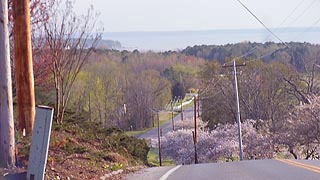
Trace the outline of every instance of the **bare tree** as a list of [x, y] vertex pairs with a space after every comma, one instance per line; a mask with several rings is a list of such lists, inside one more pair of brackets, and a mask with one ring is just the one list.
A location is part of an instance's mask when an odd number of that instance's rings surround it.
[[50, 61], [50, 67], [53, 77], [56, 97], [55, 104], [56, 119], [58, 123], [62, 123], [64, 118], [64, 114], [70, 95], [71, 90], [75, 80], [82, 67], [87, 61], [89, 56], [96, 46], [101, 37], [101, 33], [99, 33], [95, 27], [96, 25], [97, 14], [94, 14], [93, 7], [89, 8], [87, 14], [80, 16], [76, 15], [73, 11], [73, 2], [69, 0], [63, 1], [56, 1], [49, 13], [49, 17], [50, 17], [44, 27], [46, 45], [44, 48], [44, 55], [46, 59]]
[[0, 67], [0, 167], [11, 167], [15, 166], [15, 149], [14, 128], [13, 115], [12, 92], [11, 78], [10, 57], [9, 41], [8, 24], [8, 8], [7, 2], [8, 1], [4, 0], [0, 2], [0, 62], [1, 66]]

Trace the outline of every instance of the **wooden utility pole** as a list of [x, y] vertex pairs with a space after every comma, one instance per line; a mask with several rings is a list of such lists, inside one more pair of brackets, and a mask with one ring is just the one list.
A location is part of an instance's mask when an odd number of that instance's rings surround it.
[[195, 95], [194, 98], [194, 131], [193, 135], [194, 143], [195, 159], [195, 164], [198, 164], [197, 149], [197, 145], [196, 147], [197, 143], [197, 99]]
[[172, 128], [173, 132], [175, 129], [174, 125], [174, 121], [173, 117], [174, 117], [173, 105], [173, 101], [171, 99], [171, 113], [172, 117], [171, 115], [172, 124]]
[[8, 24], [8, 4], [7, 0], [1, 0], [0, 3], [0, 167], [10, 168], [15, 166], [15, 149], [14, 126], [13, 113], [12, 90], [11, 72], [10, 59], [9, 41]]
[[16, 83], [18, 106], [18, 123], [19, 129], [23, 131], [25, 129], [27, 135], [31, 135], [33, 127], [35, 114], [34, 82], [33, 72], [32, 57], [31, 37], [30, 24], [30, 19], [29, 0], [13, 0], [14, 29], [14, 41], [15, 63], [15, 69]]
[[235, 96], [236, 102], [237, 120], [238, 128], [238, 132], [239, 150], [239, 156], [241, 162], [243, 159], [242, 140], [241, 123], [240, 110], [239, 99], [238, 90], [237, 73], [236, 67], [239, 66], [245, 66], [245, 63], [240, 65], [236, 65], [236, 63], [234, 59], [233, 61], [233, 65], [223, 65], [224, 68], [228, 67], [232, 67], [233, 68], [234, 82]]
[[159, 150], [158, 148], [159, 161], [159, 165], [162, 166], [162, 162], [161, 151], [161, 140], [160, 133], [161, 135], [160, 130], [160, 122], [159, 113], [157, 110], [157, 114], [158, 126], [158, 146]]
[[183, 117], [183, 98], [181, 97], [180, 101], [181, 99], [181, 120], [182, 122], [184, 118]]
[[200, 95], [198, 93], [198, 101], [197, 99], [198, 108], [197, 109], [198, 117], [200, 117]]
[[194, 140], [196, 144], [197, 142], [197, 99], [195, 95], [194, 97], [194, 127], [195, 139]]

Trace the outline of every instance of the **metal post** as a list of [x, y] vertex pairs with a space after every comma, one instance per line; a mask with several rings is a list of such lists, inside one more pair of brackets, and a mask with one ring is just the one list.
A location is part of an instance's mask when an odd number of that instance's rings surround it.
[[238, 128], [238, 132], [239, 148], [239, 153], [240, 161], [244, 160], [243, 159], [242, 152], [243, 154], [242, 149], [242, 138], [241, 125], [240, 110], [239, 103], [238, 88], [237, 77], [236, 68], [235, 59], [233, 62], [234, 78], [235, 93], [236, 103], [237, 118]]
[[37, 111], [35, 120], [35, 124], [34, 128], [36, 133], [32, 133], [32, 140], [30, 150], [30, 154], [28, 163], [27, 180], [43, 180], [45, 175], [45, 171], [47, 160], [49, 146], [51, 131], [52, 122], [54, 110], [53, 108], [44, 106], [37, 106]]
[[34, 86], [33, 68], [32, 61], [31, 33], [30, 28], [30, 19], [29, 0], [13, 0], [14, 29], [14, 41], [15, 63], [16, 85], [17, 92], [18, 108], [18, 121], [19, 129], [21, 130], [25, 129], [27, 135], [31, 135], [33, 127], [35, 115], [35, 109]]
[[161, 158], [162, 160], [161, 155], [161, 145], [160, 130], [160, 125], [159, 112], [157, 112], [158, 126], [158, 146], [159, 150], [158, 148], [159, 161], [159, 165], [162, 166], [162, 161]]

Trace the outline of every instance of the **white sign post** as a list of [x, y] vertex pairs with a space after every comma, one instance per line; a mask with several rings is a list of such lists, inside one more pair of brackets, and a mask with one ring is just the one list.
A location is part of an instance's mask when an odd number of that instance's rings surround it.
[[33, 131], [32, 136], [32, 141], [30, 151], [28, 167], [27, 176], [27, 180], [43, 180], [44, 176], [47, 159], [51, 130], [53, 115], [54, 109], [50, 107], [42, 106], [37, 106], [36, 109], [36, 113]]

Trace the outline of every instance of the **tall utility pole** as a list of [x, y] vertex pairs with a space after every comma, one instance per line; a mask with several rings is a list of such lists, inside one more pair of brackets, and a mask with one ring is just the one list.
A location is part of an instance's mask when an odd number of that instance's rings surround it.
[[194, 143], [195, 159], [195, 164], [198, 164], [197, 148], [196, 144], [197, 146], [197, 99], [195, 95], [194, 97], [194, 132], [193, 137], [194, 135], [193, 139], [194, 137]]
[[235, 94], [237, 116], [238, 132], [239, 149], [239, 153], [240, 161], [244, 160], [243, 159], [242, 140], [241, 123], [240, 110], [239, 100], [238, 89], [237, 76], [237, 72], [236, 67], [239, 66], [245, 66], [245, 63], [241, 65], [236, 65], [235, 60], [233, 60], [233, 65], [223, 65], [223, 67], [233, 67], [234, 80], [234, 84]]
[[15, 150], [14, 127], [13, 112], [12, 89], [11, 73], [10, 58], [9, 42], [8, 23], [8, 4], [7, 0], [1, 0], [0, 3], [0, 167], [10, 168], [15, 166]]
[[181, 99], [181, 120], [182, 122], [184, 118], [183, 117], [183, 98], [181, 97], [180, 101]]
[[20, 130], [25, 129], [27, 135], [31, 135], [33, 127], [35, 114], [34, 82], [33, 72], [32, 57], [31, 37], [30, 24], [30, 19], [29, 0], [13, 0], [14, 29], [14, 41], [15, 63], [16, 87], [17, 91], [18, 109], [18, 125]]
[[158, 149], [159, 147], [158, 151], [159, 161], [159, 165], [162, 166], [162, 162], [161, 151], [161, 144], [160, 129], [160, 122], [159, 113], [157, 110], [157, 114], [158, 126]]
[[174, 117], [173, 105], [173, 101], [171, 99], [171, 113], [172, 117], [171, 115], [172, 124], [172, 128], [173, 132], [175, 129], [174, 125], [174, 121], [173, 117]]
[[198, 101], [197, 99], [198, 108], [197, 109], [198, 117], [200, 117], [200, 96], [198, 92]]
[[194, 126], [195, 140], [195, 144], [197, 141], [197, 99], [195, 95], [194, 98]]

